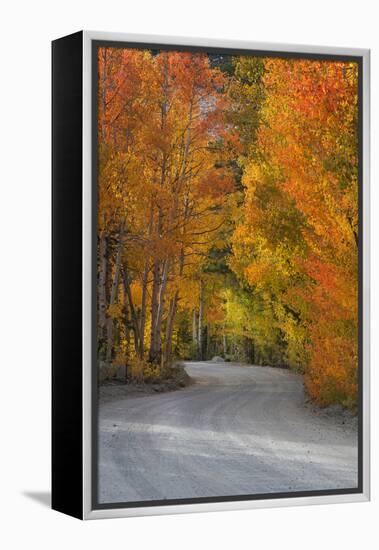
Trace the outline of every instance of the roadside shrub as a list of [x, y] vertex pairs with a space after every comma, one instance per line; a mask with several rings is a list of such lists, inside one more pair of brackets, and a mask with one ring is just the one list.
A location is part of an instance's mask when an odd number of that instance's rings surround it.
[[139, 382], [143, 382], [144, 380], [144, 370], [147, 364], [148, 363], [144, 360], [137, 357], [135, 357], [129, 360], [129, 370], [130, 378], [134, 381]]
[[144, 382], [149, 383], [157, 383], [161, 381], [162, 377], [162, 370], [159, 365], [151, 363], [145, 363], [144, 367], [143, 368], [143, 376]]
[[143, 359], [137, 357], [133, 357], [129, 362], [129, 372], [131, 380], [138, 383], [157, 383], [161, 381], [163, 377], [163, 371], [160, 365], [151, 363]]
[[170, 383], [174, 381], [183, 386], [186, 386], [189, 378], [182, 363], [178, 362], [168, 365], [161, 365], [148, 362], [147, 360], [134, 357], [128, 362], [128, 377], [132, 382], [140, 384], [153, 384]]

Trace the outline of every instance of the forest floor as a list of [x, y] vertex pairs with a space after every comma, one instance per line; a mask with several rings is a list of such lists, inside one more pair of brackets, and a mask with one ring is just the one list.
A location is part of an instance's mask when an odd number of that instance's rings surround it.
[[125, 398], [138, 397], [159, 393], [181, 389], [194, 383], [192, 379], [187, 373], [184, 367], [180, 363], [175, 370], [172, 377], [155, 383], [136, 383], [130, 382], [126, 384], [124, 380], [117, 378], [103, 382], [99, 388], [99, 402], [104, 403]]
[[227, 363], [189, 362], [185, 364], [188, 375], [195, 381], [192, 385], [179, 391], [151, 395], [140, 392], [101, 396], [99, 411], [99, 499], [101, 503], [189, 498], [351, 488], [357, 487], [357, 419], [337, 408], [321, 410], [306, 403], [301, 376], [287, 370], [268, 367], [256, 367]]

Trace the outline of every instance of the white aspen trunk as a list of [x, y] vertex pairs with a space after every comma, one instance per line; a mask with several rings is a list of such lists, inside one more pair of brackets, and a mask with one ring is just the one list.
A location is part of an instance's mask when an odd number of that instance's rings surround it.
[[[141, 310], [139, 326], [139, 350], [138, 354], [141, 359], [144, 357], [145, 351], [145, 329], [146, 319], [147, 297], [148, 276], [149, 272], [149, 267], [147, 260], [145, 263], [142, 281], [142, 287]], [[153, 202], [151, 202], [150, 209], [149, 223], [148, 230], [148, 236], [151, 237], [153, 225], [153, 221], [154, 209]]]
[[162, 346], [161, 341], [161, 333], [163, 314], [165, 302], [165, 296], [167, 288], [169, 269], [169, 260], [165, 260], [164, 262], [160, 285], [159, 292], [159, 299], [157, 308], [156, 313], [155, 324], [153, 328], [153, 345], [151, 349], [150, 357], [152, 362], [160, 363], [161, 359]]
[[177, 290], [174, 297], [170, 302], [169, 312], [167, 320], [166, 332], [165, 345], [164, 359], [165, 365], [170, 365], [172, 358], [172, 341], [175, 317], [177, 309], [178, 296], [179, 295]]
[[[159, 363], [161, 359], [161, 321], [163, 309], [163, 301], [165, 289], [162, 294], [164, 276], [163, 272], [165, 269], [167, 261], [163, 263], [163, 271], [159, 261], [155, 259], [153, 269], [153, 280], [151, 306], [151, 325], [150, 338], [149, 361], [155, 363]], [[161, 130], [163, 131], [166, 125], [168, 93], [168, 61], [166, 55], [164, 66], [164, 78], [162, 87], [163, 97], [161, 105]], [[160, 187], [164, 187], [166, 179], [166, 167], [167, 159], [166, 152], [162, 152], [160, 183]], [[158, 219], [156, 227], [156, 235], [160, 238], [162, 230], [162, 210], [158, 205]]]
[[156, 323], [158, 307], [158, 296], [159, 288], [160, 270], [160, 266], [159, 261], [155, 260], [153, 268], [152, 298], [151, 299], [151, 321], [150, 338], [149, 361], [154, 362], [156, 361], [157, 349]]
[[124, 321], [125, 339], [126, 343], [125, 348], [125, 363], [127, 364], [128, 361], [130, 356], [130, 323], [129, 308], [127, 292], [125, 284], [123, 286], [123, 299], [125, 312]]
[[197, 320], [197, 312], [195, 308], [193, 309], [192, 328], [192, 336], [193, 344], [196, 345], [196, 350], [198, 345], [198, 341], [197, 337], [198, 335]]

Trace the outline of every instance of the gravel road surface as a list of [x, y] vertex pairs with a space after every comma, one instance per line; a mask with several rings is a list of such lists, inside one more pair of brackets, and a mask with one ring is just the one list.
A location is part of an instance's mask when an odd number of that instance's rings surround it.
[[189, 362], [184, 366], [196, 383], [184, 389], [162, 394], [126, 397], [99, 403], [99, 501], [104, 503], [235, 495], [346, 488], [352, 488], [357, 486], [357, 431], [353, 424], [336, 417], [316, 413], [304, 405], [302, 378], [287, 370], [268, 367], [245, 366], [227, 363]]

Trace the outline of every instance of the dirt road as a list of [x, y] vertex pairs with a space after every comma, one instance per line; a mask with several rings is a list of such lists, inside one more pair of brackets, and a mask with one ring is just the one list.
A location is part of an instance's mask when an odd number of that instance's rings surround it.
[[186, 362], [186, 370], [197, 382], [186, 389], [163, 394], [132, 397], [102, 403], [100, 407], [99, 462], [99, 502], [118, 502], [252, 494], [357, 487], [357, 432], [353, 425], [332, 417], [316, 414], [305, 407], [301, 377], [282, 369], [236, 365], [226, 363]]

